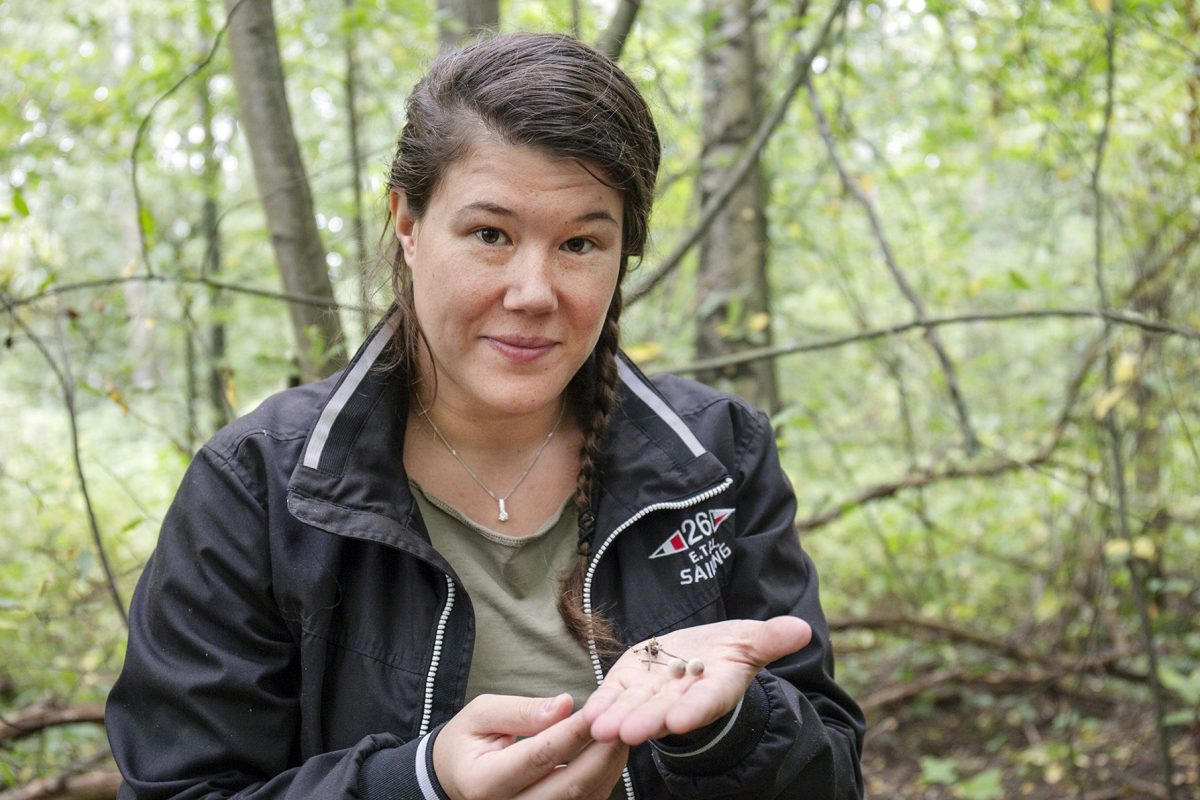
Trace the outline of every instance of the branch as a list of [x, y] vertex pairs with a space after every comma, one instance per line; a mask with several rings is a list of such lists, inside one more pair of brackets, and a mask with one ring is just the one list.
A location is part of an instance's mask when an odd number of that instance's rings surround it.
[[597, 44], [597, 49], [604, 53], [614, 61], [619, 60], [627, 38], [632, 28], [641, 5], [641, 0], [620, 0], [618, 7], [611, 20]]
[[65, 345], [59, 332], [59, 341], [63, 362], [61, 368], [43, 342], [17, 314], [6, 295], [0, 294], [14, 322], [28, 337], [44, 358], [59, 382], [68, 417], [73, 465], [78, 480], [94, 546], [101, 563], [111, 597], [124, 626], [128, 628], [128, 616], [109, 562], [97, 520], [82, 462], [78, 433], [78, 424], [75, 403], [75, 389]]
[[132, 189], [135, 203], [136, 217], [141, 252], [146, 274], [150, 276], [154, 275], [149, 258], [149, 247], [144, 217], [146, 207], [143, 202], [138, 177], [138, 152], [157, 108], [194, 76], [207, 67], [214, 57], [234, 14], [246, 0], [238, 0], [237, 4], [229, 11], [225, 23], [215, 36], [212, 46], [205, 58], [164, 93], [157, 98], [139, 124], [130, 155]]
[[67, 774], [36, 780], [20, 788], [0, 793], [0, 800], [114, 800], [122, 781], [120, 773], [114, 770], [100, 770], [78, 774]]
[[869, 487], [850, 499], [841, 502], [821, 512], [795, 523], [797, 532], [807, 532], [826, 526], [858, 507], [892, 497], [904, 490], [921, 488], [944, 481], [977, 478], [987, 478], [1024, 468], [1036, 467], [1048, 461], [1051, 452], [1044, 450], [1031, 460], [1007, 459], [990, 464], [968, 469], [953, 467], [938, 471], [917, 472], [893, 481], [877, 484]]
[[770, 115], [764, 118], [753, 138], [737, 162], [727, 173], [724, 180], [701, 209], [698, 221], [660, 265], [653, 270], [638, 284], [625, 293], [625, 303], [627, 307], [644, 297], [681, 263], [683, 259], [704, 235], [708, 228], [755, 163], [770, 137], [782, 121], [794, 97], [809, 78], [813, 59], [823, 49], [834, 23], [846, 10], [850, 0], [838, 0], [823, 24], [812, 47], [808, 50], [797, 55], [791, 80], [783, 96]]
[[104, 724], [105, 707], [103, 703], [83, 704], [62, 707], [47, 703], [37, 703], [17, 711], [14, 715], [0, 718], [0, 743], [13, 741], [30, 736], [52, 727], [84, 723]]
[[[1094, 253], [1094, 276], [1101, 309], [1108, 309], [1109, 299], [1104, 276], [1103, 195], [1101, 185], [1102, 171], [1111, 131], [1115, 99], [1116, 18], [1120, 5], [1114, 0], [1105, 24], [1105, 98], [1102, 127], [1097, 139], [1091, 177], [1091, 188], [1094, 207], [1093, 241]], [[1137, 559], [1129, 559], [1128, 564], [1132, 592], [1151, 675], [1149, 680], [1155, 713], [1160, 758], [1167, 797], [1173, 800], [1176, 796], [1176, 788], [1173, 781], [1174, 763], [1171, 751], [1171, 738], [1165, 722], [1166, 706], [1164, 688], [1159, 679], [1159, 669], [1153, 629], [1141, 571]], [[1128, 494], [1119, 423], [1111, 408], [1104, 418], [1104, 425], [1109, 435], [1113, 472], [1112, 481], [1117, 499], [1119, 535], [1124, 542], [1132, 548], [1133, 544], [1128, 505]], [[1114, 385], [1112, 349], [1105, 349], [1105, 386], [1110, 392]], [[1105, 342], [1109, 338], [1111, 323], [1106, 320], [1104, 326]]]
[[1118, 652], [1111, 652], [1079, 663], [1052, 668], [1033, 670], [992, 671], [981, 675], [972, 667], [965, 667], [940, 670], [926, 674], [912, 681], [883, 688], [859, 699], [858, 703], [865, 713], [869, 714], [907, 701], [927, 691], [953, 685], [978, 686], [994, 691], [1008, 689], [1025, 690], [1032, 686], [1040, 686], [1078, 675], [1080, 671], [1095, 672], [1104, 672], [1110, 664], [1120, 659], [1125, 654]]
[[348, 310], [364, 314], [373, 313], [374, 309], [360, 305], [346, 304], [327, 297], [257, 288], [219, 281], [205, 277], [172, 276], [153, 274], [144, 274], [109, 278], [103, 278], [57, 285], [25, 297], [5, 299], [10, 311], [49, 298], [84, 290], [112, 287], [134, 282], [182, 285], [197, 285], [234, 293], [340, 310]]
[[657, 371], [686, 374], [797, 353], [815, 352], [897, 335], [917, 329], [927, 330], [950, 325], [984, 322], [997, 322], [1047, 318], [1081, 318], [1105, 321], [1115, 324], [1129, 326], [1156, 333], [1174, 335], [1193, 341], [1200, 341], [1200, 330], [1195, 329], [1160, 320], [1152, 320], [1135, 313], [1100, 309], [1070, 308], [1056, 308], [990, 312], [975, 312], [943, 317], [934, 317], [807, 342], [795, 342], [750, 349], [740, 353], [706, 359]]
[[[924, 320], [928, 316], [922, 300], [901, 269], [890, 246], [877, 211], [858, 183], [852, 179], [840, 158], [819, 97], [809, 80], [806, 87], [820, 136], [844, 187], [864, 209], [886, 265], [896, 285], [912, 307], [918, 320]], [[971, 424], [968, 410], [959, 387], [955, 368], [938, 335], [930, 329], [927, 333], [927, 339], [939, 362], [947, 382], [947, 388], [959, 419], [964, 441], [964, 448], [970, 456], [978, 450], [979, 442]]]

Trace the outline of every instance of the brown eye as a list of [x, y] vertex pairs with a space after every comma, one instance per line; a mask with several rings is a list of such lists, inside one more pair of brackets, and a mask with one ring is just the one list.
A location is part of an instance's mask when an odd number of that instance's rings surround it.
[[592, 240], [581, 237], [573, 237], [564, 243], [563, 248], [569, 252], [577, 254], [585, 254], [591, 251], [595, 245]]
[[497, 245], [505, 243], [507, 239], [506, 235], [500, 230], [493, 228], [482, 228], [475, 231], [474, 234], [481, 242], [487, 245]]

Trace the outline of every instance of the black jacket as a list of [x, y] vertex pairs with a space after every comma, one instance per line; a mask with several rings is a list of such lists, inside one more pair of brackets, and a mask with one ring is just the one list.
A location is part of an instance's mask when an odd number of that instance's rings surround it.
[[[112, 749], [126, 780], [120, 798], [443, 798], [431, 768], [431, 735], [462, 706], [473, 649], [474, 621], [469, 595], [430, 540], [407, 485], [401, 455], [408, 389], [390, 373], [372, 369], [391, 331], [383, 323], [344, 372], [323, 382], [285, 391], [218, 433], [197, 455], [182, 482], [132, 602], [127, 660], [109, 698], [106, 720]], [[585, 587], [586, 607], [605, 609], [623, 641], [636, 642], [667, 631], [732, 618], [765, 618], [790, 612], [811, 623], [812, 644], [760, 672], [735, 717], [714, 742], [632, 748], [625, 780], [633, 798], [796, 798], [842, 800], [863, 796], [859, 761], [864, 725], [860, 710], [833, 681], [833, 661], [814, 570], [794, 533], [795, 502], [765, 416], [736, 399], [679, 377], [650, 382], [622, 359], [620, 394], [606, 444], [610, 459], [596, 505], [596, 537]], [[598, 680], [611, 665], [592, 653]]]

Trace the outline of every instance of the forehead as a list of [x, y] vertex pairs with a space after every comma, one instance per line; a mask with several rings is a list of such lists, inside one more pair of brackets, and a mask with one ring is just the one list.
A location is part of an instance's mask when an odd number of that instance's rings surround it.
[[591, 206], [611, 212], [619, 220], [623, 202], [621, 194], [606, 182], [602, 171], [585, 161], [555, 154], [542, 149], [506, 143], [491, 135], [476, 138], [464, 154], [448, 166], [432, 199], [434, 205], [450, 210], [483, 201], [504, 204], [566, 205], [573, 210], [581, 206]]

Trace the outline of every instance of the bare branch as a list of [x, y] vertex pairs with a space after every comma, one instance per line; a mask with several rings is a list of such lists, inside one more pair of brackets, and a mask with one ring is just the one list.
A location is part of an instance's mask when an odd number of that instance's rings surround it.
[[[1104, 275], [1104, 197], [1101, 184], [1104, 161], [1112, 128], [1112, 120], [1115, 102], [1116, 20], [1121, 5], [1115, 0], [1108, 12], [1105, 28], [1105, 98], [1102, 127], [1097, 139], [1091, 175], [1091, 188], [1094, 211], [1093, 227], [1094, 275], [1100, 308], [1109, 308], [1109, 298]], [[1173, 780], [1174, 762], [1170, 747], [1171, 739], [1165, 720], [1166, 710], [1165, 692], [1160, 680], [1155, 640], [1141, 570], [1136, 559], [1127, 561], [1130, 583], [1150, 671], [1150, 685], [1155, 713], [1160, 758], [1167, 797], [1173, 800], [1177, 795]], [[1128, 505], [1128, 495], [1120, 428], [1116, 415], [1110, 410], [1104, 417], [1104, 426], [1109, 435], [1113, 474], [1112, 479], [1118, 506], [1117, 519], [1120, 537], [1131, 549], [1133, 544]], [[1105, 385], [1110, 392], [1114, 385], [1114, 367], [1111, 349], [1105, 349]], [[1108, 340], [1112, 325], [1107, 319], [1104, 324], [1104, 340]]]
[[105, 711], [103, 703], [61, 706], [50, 703], [36, 703], [5, 717], [0, 717], [0, 743], [12, 741], [30, 736], [52, 727], [84, 723], [103, 724]]
[[[896, 285], [912, 307], [918, 320], [925, 320], [928, 316], [923, 302], [901, 269], [890, 246], [877, 211], [856, 180], [852, 179], [840, 158], [819, 97], [811, 82], [807, 80], [806, 87], [821, 138], [844, 187], [864, 209], [886, 265]], [[972, 455], [979, 449], [979, 441], [971, 423], [969, 413], [959, 387], [955, 367], [936, 332], [928, 329], [927, 339], [939, 362], [946, 379], [947, 388], [959, 419], [966, 452]]]
[[1200, 330], [1195, 329], [1160, 320], [1153, 320], [1131, 312], [1097, 309], [1064, 308], [1060, 309], [1029, 309], [1012, 311], [978, 312], [941, 317], [934, 317], [807, 342], [795, 342], [747, 350], [740, 353], [703, 360], [654, 371], [686, 374], [791, 354], [821, 351], [898, 335], [917, 329], [930, 329], [950, 325], [1048, 318], [1078, 318], [1105, 321], [1161, 334], [1174, 335], [1193, 341], [1200, 341]]
[[107, 288], [135, 282], [159, 283], [185, 285], [198, 285], [219, 290], [294, 303], [298, 303], [339, 310], [348, 310], [363, 314], [372, 314], [375, 309], [358, 305], [342, 303], [327, 297], [290, 292], [284, 292], [224, 282], [205, 277], [172, 276], [155, 274], [110, 277], [57, 285], [25, 297], [6, 299], [9, 310], [32, 304], [45, 299], [79, 291]]
[[120, 773], [114, 770], [98, 770], [90, 772], [75, 774], [68, 774], [36, 780], [20, 788], [0, 793], [0, 800], [114, 800], [122, 780]]
[[192, 78], [208, 66], [217, 52], [224, 34], [228, 28], [233, 16], [246, 0], [238, 0], [235, 6], [229, 10], [225, 23], [217, 33], [206, 57], [164, 93], [155, 100], [139, 124], [130, 155], [132, 188], [137, 216], [137, 223], [143, 264], [148, 275], [154, 275], [149, 256], [149, 246], [145, 222], [146, 208], [142, 198], [138, 176], [138, 152], [157, 108]]
[[[70, 364], [60, 327], [58, 333], [62, 365], [57, 363], [47, 347], [30, 327], [17, 314], [7, 295], [0, 294], [15, 324], [23, 331], [46, 361], [59, 382], [68, 418], [73, 465], [78, 480], [94, 546], [101, 563], [111, 597], [123, 624], [127, 629], [129, 624], [126, 609], [109, 562], [96, 516], [83, 466], [79, 443], [74, 380], [70, 370]], [[60, 321], [56, 314], [55, 321], [57, 327]]]
[[810, 76], [812, 61], [823, 49], [834, 24], [846, 10], [850, 0], [838, 0], [823, 24], [811, 48], [798, 54], [793, 63], [793, 75], [785, 92], [773, 111], [764, 118], [753, 138], [737, 162], [727, 173], [724, 180], [701, 209], [696, 225], [688, 232], [659, 266], [649, 272], [638, 285], [631, 287], [625, 294], [626, 307], [638, 301], [652, 290], [681, 263], [684, 258], [703, 236], [717, 214], [724, 206], [755, 163], [770, 137], [782, 121], [794, 97]]

